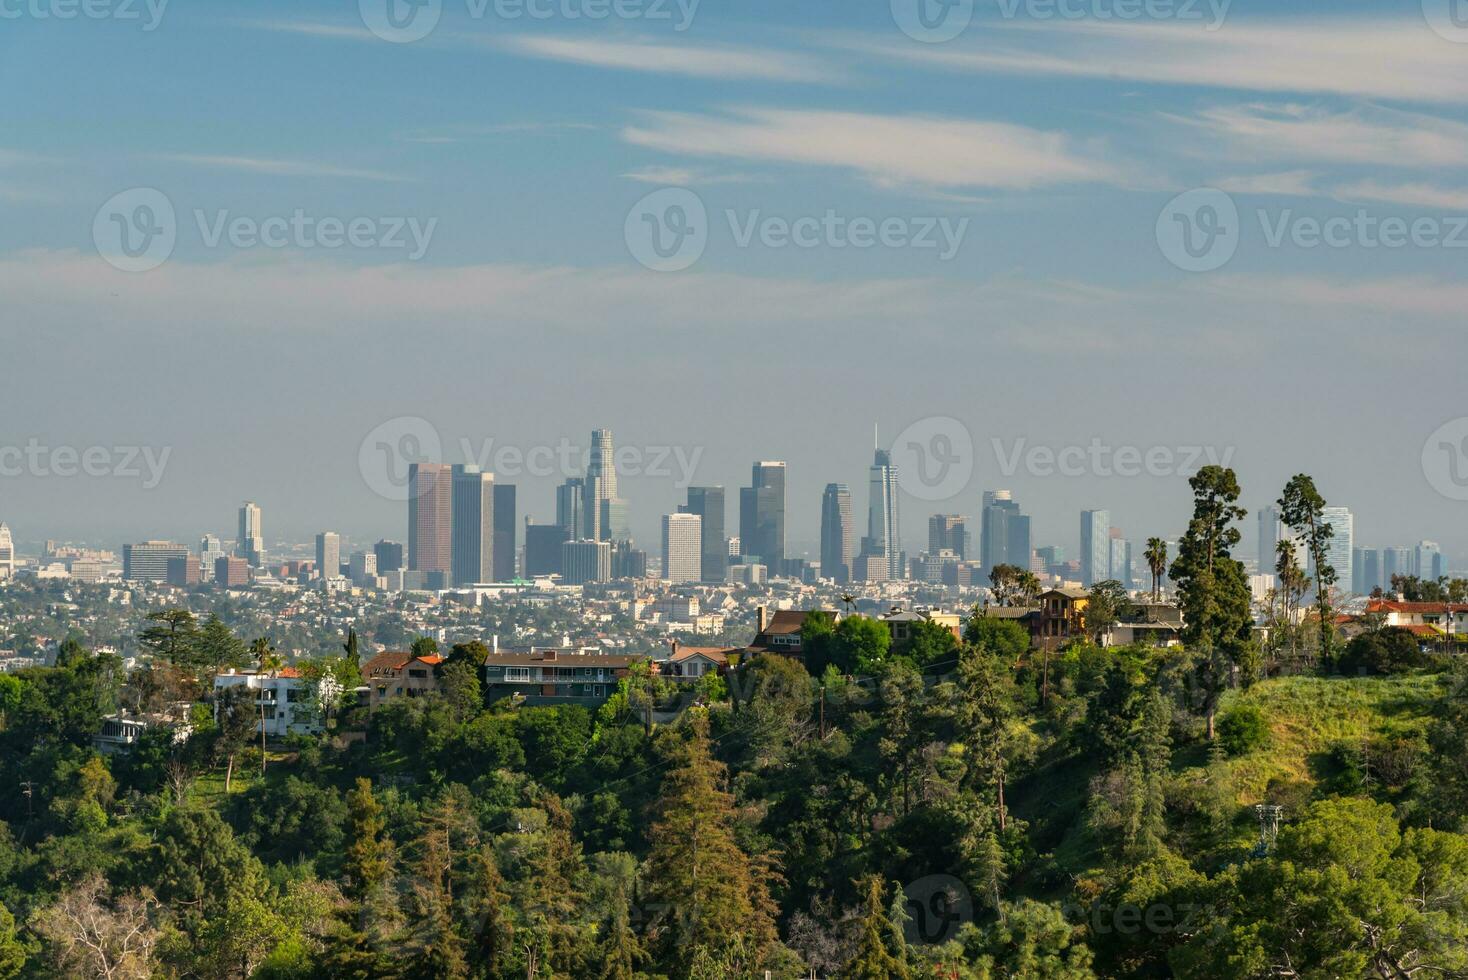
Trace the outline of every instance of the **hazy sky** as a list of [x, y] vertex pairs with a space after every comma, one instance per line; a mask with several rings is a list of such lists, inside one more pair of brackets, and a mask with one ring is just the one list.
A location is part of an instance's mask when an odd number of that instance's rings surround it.
[[[655, 551], [658, 517], [682, 500], [679, 460], [697, 460], [692, 482], [728, 486], [730, 531], [753, 459], [788, 459], [791, 552], [814, 545], [824, 484], [850, 483], [862, 528], [874, 422], [904, 464], [903, 532], [916, 551], [934, 511], [976, 514], [983, 488], [1009, 487], [1035, 519], [1035, 541], [1075, 548], [1080, 508], [1108, 508], [1130, 538], [1180, 532], [1190, 504], [1179, 466], [1200, 446], [1236, 467], [1252, 512], [1300, 470], [1355, 514], [1358, 546], [1440, 540], [1457, 568], [1468, 552], [1468, 405], [1463, 386], [1468, 299], [1468, 29], [1455, 29], [1443, 4], [1237, 1], [1225, 9], [1159, 0], [1010, 0], [916, 10], [916, 2], [441, 0], [386, 16], [385, 2], [92, 1], [103, 17], [61, 19], [65, 0], [0, 0], [0, 514], [21, 541], [231, 535], [241, 500], [261, 502], [270, 540], [337, 528], [358, 540], [405, 536], [406, 507], [383, 482], [375, 442], [421, 446], [424, 419], [448, 463], [477, 448], [586, 447], [592, 427], [607, 427], [658, 472], [623, 478], [638, 539]], [[520, 486], [520, 511], [549, 521], [561, 464], [503, 478]], [[934, 454], [950, 462], [912, 482]]]

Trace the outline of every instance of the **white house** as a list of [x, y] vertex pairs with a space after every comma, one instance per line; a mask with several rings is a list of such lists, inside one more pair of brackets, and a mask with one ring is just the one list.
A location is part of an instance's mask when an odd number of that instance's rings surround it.
[[294, 668], [286, 668], [278, 672], [263, 675], [255, 671], [232, 671], [215, 676], [214, 685], [216, 692], [226, 688], [243, 686], [256, 693], [255, 709], [262, 714], [265, 733], [268, 737], [284, 737], [291, 734], [318, 733], [322, 730], [320, 713], [312, 702], [314, 693], [310, 684]]

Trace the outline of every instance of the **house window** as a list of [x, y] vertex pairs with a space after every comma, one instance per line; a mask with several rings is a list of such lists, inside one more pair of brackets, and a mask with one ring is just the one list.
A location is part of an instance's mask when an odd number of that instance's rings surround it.
[[511, 683], [527, 683], [531, 680], [530, 675], [530, 668], [526, 667], [507, 667], [505, 670], [504, 681]]
[[410, 669], [409, 672], [410, 677], [417, 678], [426, 678], [427, 674], [426, 670], [420, 669]]
[[594, 697], [599, 698], [604, 697], [604, 685], [595, 685], [592, 689], [592, 693]]

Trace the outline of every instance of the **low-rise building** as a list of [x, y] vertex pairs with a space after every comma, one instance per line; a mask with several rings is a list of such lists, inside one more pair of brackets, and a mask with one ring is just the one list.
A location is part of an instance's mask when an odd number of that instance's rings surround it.
[[592, 706], [601, 704], [615, 691], [618, 681], [629, 674], [631, 666], [643, 658], [633, 656], [604, 654], [590, 649], [533, 649], [526, 651], [496, 651], [486, 656], [483, 673], [486, 698], [493, 701], [512, 696], [520, 697], [528, 704], [577, 703]]
[[388, 651], [371, 658], [360, 669], [364, 684], [369, 690], [369, 708], [374, 709], [397, 697], [418, 697], [440, 691], [439, 670], [444, 658], [437, 655], [415, 657], [412, 653]]
[[320, 713], [312, 702], [312, 691], [310, 686], [294, 668], [286, 668], [277, 672], [264, 674], [254, 671], [233, 671], [215, 676], [214, 685], [216, 692], [233, 687], [244, 686], [255, 694], [254, 702], [263, 719], [257, 726], [257, 732], [262, 725], [267, 737], [283, 738], [292, 734], [319, 733], [322, 729]]

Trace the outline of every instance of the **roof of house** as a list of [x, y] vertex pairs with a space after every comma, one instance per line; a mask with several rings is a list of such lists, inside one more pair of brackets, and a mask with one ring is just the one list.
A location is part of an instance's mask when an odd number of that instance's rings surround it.
[[1389, 600], [1369, 600], [1367, 607], [1368, 613], [1381, 612], [1429, 613], [1436, 613], [1440, 614], [1468, 612], [1468, 604], [1440, 602], [1413, 602]]
[[718, 663], [727, 663], [731, 648], [713, 647], [693, 647], [680, 645], [676, 652], [671, 655], [669, 659], [673, 662], [681, 662], [696, 656], [701, 656]]
[[1043, 595], [1047, 595], [1058, 594], [1071, 599], [1085, 599], [1089, 598], [1089, 591], [1083, 588], [1060, 587], [1056, 587], [1047, 590]]
[[1438, 638], [1447, 635], [1437, 627], [1425, 624], [1410, 624], [1396, 628], [1403, 629], [1412, 634], [1419, 637]]
[[487, 666], [513, 667], [518, 666], [543, 666], [547, 665], [581, 667], [624, 668], [648, 658], [640, 656], [619, 655], [596, 652], [587, 653], [573, 650], [540, 649], [528, 651], [503, 651], [487, 655], [483, 663]]
[[805, 610], [776, 610], [767, 622], [761, 635], [778, 634], [787, 634], [799, 632], [809, 611]]
[[995, 606], [983, 606], [979, 610], [979, 615], [984, 618], [1001, 619], [1021, 619], [1036, 614], [1039, 610], [1029, 607]]
[[375, 656], [362, 664], [360, 671], [363, 677], [375, 676], [385, 672], [390, 672], [399, 670], [414, 658], [410, 652], [400, 651], [386, 651]]

